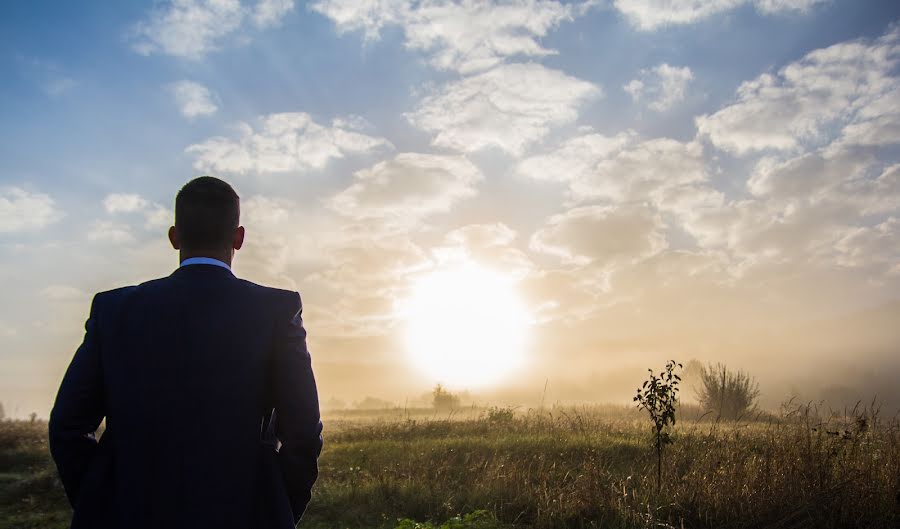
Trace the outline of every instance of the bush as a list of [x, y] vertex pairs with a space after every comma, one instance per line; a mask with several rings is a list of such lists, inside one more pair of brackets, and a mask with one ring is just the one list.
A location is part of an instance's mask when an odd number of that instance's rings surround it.
[[454, 517], [439, 525], [436, 525], [430, 522], [421, 523], [408, 519], [401, 519], [395, 529], [500, 529], [504, 526], [488, 511], [480, 510], [469, 514]]
[[702, 407], [707, 410], [715, 412], [718, 418], [730, 420], [737, 420], [755, 411], [759, 393], [758, 384], [753, 377], [743, 371], [731, 371], [723, 364], [719, 363], [714, 366], [711, 364], [701, 369], [700, 376], [700, 386], [697, 397]]
[[442, 384], [437, 384], [432, 392], [433, 401], [432, 405], [437, 410], [452, 410], [460, 406], [460, 400], [459, 396], [452, 393], [443, 388]]
[[515, 410], [511, 407], [501, 407], [493, 406], [488, 408], [485, 416], [488, 423], [495, 424], [508, 424], [514, 421], [515, 415]]

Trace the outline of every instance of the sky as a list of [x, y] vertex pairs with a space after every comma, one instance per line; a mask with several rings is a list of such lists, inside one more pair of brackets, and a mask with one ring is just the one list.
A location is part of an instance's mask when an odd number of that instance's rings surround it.
[[[0, 5], [0, 395], [8, 414], [45, 416], [83, 329], [93, 293], [168, 275], [179, 264], [166, 239], [176, 191], [192, 177], [208, 173], [231, 182], [241, 196], [247, 243], [235, 258], [236, 275], [269, 285], [299, 290], [323, 402], [354, 402], [368, 395], [399, 403], [417, 399], [441, 378], [440, 371], [417, 369], [409, 356], [410, 303], [436, 278], [449, 278], [458, 312], [447, 315], [457, 323], [434, 330], [449, 340], [436, 340], [466, 350], [478, 325], [452, 314], [490, 312], [492, 301], [515, 297], [516, 367], [494, 378], [492, 384], [470, 389], [463, 380], [450, 385], [475, 392], [484, 402], [629, 401], [647, 367], [661, 368], [667, 358], [724, 363], [758, 377], [766, 404], [792, 397], [853, 399], [878, 397], [900, 404], [900, 4], [892, 0], [294, 1], [178, 0], [173, 2], [4, 2]], [[465, 369], [478, 371], [493, 365], [489, 352], [467, 357]]]

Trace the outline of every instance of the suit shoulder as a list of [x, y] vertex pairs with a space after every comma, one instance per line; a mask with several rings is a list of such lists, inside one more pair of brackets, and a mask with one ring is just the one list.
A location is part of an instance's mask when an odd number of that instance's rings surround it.
[[132, 296], [142, 290], [151, 289], [164, 283], [168, 278], [164, 277], [143, 282], [137, 285], [129, 285], [99, 292], [95, 294], [93, 303], [102, 305], [119, 302]]
[[280, 303], [286, 304], [291, 306], [295, 305], [300, 306], [300, 296], [299, 292], [292, 290], [284, 289], [262, 285], [244, 279], [240, 279], [246, 286], [258, 292], [267, 298], [276, 300]]
[[135, 291], [138, 287], [137, 285], [130, 285], [99, 292], [94, 295], [94, 304], [102, 304], [116, 300], [129, 295]]

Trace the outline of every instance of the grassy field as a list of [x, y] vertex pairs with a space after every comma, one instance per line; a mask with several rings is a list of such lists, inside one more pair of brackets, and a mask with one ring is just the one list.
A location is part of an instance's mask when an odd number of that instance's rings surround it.
[[[610, 407], [513, 413], [509, 410], [472, 410], [451, 414], [402, 411], [332, 415], [326, 423], [326, 443], [321, 460], [321, 475], [302, 527], [326, 528], [441, 529], [694, 527], [703, 528], [900, 527], [900, 427], [896, 417], [883, 419], [871, 410], [827, 417], [806, 406], [784, 414], [734, 424], [688, 419], [680, 422], [665, 456], [662, 490], [657, 493], [655, 459], [650, 446], [650, 428], [636, 411]], [[0, 528], [64, 528], [70, 514], [47, 452], [45, 422], [0, 422]]]

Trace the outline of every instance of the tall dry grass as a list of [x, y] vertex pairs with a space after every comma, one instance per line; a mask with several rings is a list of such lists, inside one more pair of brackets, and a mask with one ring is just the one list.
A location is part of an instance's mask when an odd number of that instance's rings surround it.
[[[495, 527], [570, 528], [888, 528], [900, 528], [900, 422], [872, 406], [834, 412], [807, 405], [786, 407], [780, 414], [760, 414], [735, 422], [715, 422], [695, 408], [684, 407], [673, 435], [674, 443], [666, 447], [662, 491], [656, 494], [654, 453], [651, 444], [651, 426], [637, 410], [615, 406], [525, 410], [469, 410], [464, 414], [407, 414], [379, 419], [326, 421], [326, 444], [320, 461], [321, 472], [306, 519], [300, 526], [322, 529], [416, 527], [409, 519], [457, 529], [491, 529]], [[66, 528], [68, 507], [46, 450], [46, 423], [0, 422], [0, 528]], [[486, 516], [464, 516], [484, 509]]]

